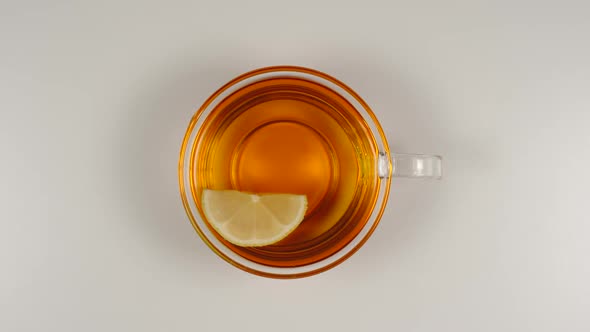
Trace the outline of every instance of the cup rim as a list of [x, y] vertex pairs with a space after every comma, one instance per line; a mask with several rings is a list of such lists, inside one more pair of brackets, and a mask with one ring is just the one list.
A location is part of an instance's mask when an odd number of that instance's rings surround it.
[[312, 264], [295, 267], [271, 267], [250, 261], [238, 255], [220, 243], [205, 225], [198, 205], [193, 201], [197, 198], [193, 192], [194, 182], [190, 175], [191, 168], [196, 146], [196, 134], [201, 124], [214, 107], [218, 103], [234, 90], [274, 75], [289, 75], [314, 80], [321, 84], [326, 85], [353, 104], [367, 123], [376, 141], [379, 154], [390, 155], [388, 143], [384, 132], [377, 118], [369, 106], [355, 91], [339, 80], [318, 70], [297, 66], [272, 66], [252, 70], [236, 77], [221, 87], [208, 98], [196, 112], [190, 121], [181, 146], [178, 168], [180, 195], [187, 215], [196, 232], [209, 248], [228, 263], [242, 270], [259, 276], [282, 279], [299, 278], [314, 275], [328, 270], [338, 265], [346, 260], [362, 247], [375, 230], [382, 216], [388, 200], [391, 181], [391, 176], [387, 176], [380, 179], [381, 183], [375, 206], [368, 221], [363, 228], [350, 243], [331, 256]]

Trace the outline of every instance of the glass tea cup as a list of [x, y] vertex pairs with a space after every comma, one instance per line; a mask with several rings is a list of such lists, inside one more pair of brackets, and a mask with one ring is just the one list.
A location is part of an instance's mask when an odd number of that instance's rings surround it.
[[[196, 113], [189, 124], [181, 149], [179, 164], [179, 177], [181, 197], [190, 221], [201, 238], [215, 253], [231, 264], [245, 271], [261, 276], [279, 278], [305, 277], [325, 271], [346, 260], [366, 242], [378, 224], [387, 202], [392, 177], [439, 179], [442, 173], [440, 156], [392, 153], [389, 149], [386, 137], [376, 117], [367, 104], [348, 86], [327, 74], [307, 68], [290, 66], [279, 66], [258, 69], [239, 76], [222, 87], [211, 96]], [[259, 193], [281, 193], [304, 194], [308, 200], [308, 207], [304, 220], [292, 233], [278, 243], [262, 247], [240, 247], [227, 241], [209, 224], [202, 211], [201, 196], [204, 189], [231, 190]]]

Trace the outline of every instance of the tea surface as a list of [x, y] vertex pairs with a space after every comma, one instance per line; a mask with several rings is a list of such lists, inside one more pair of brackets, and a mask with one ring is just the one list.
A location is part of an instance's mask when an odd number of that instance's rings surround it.
[[379, 186], [376, 165], [378, 153], [374, 139], [363, 118], [351, 104], [329, 88], [307, 80], [284, 77], [256, 82], [237, 91], [218, 104], [203, 124], [198, 133], [191, 177], [198, 186], [195, 191], [199, 196], [203, 189], [230, 189], [258, 193], [283, 193], [306, 194], [309, 204], [305, 219], [297, 229], [281, 242], [265, 247], [249, 248], [232, 245], [216, 234], [220, 241], [243, 257], [262, 264], [274, 266], [298, 266], [313, 263], [331, 255], [346, 245], [365, 225], [375, 205]]

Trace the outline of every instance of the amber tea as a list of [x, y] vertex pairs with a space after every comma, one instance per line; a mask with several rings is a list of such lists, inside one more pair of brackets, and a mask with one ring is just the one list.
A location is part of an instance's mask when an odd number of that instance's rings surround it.
[[261, 264], [280, 267], [300, 266], [319, 261], [335, 253], [351, 241], [363, 227], [375, 206], [380, 183], [376, 171], [378, 151], [373, 134], [360, 113], [342, 96], [324, 85], [298, 77], [275, 77], [248, 84], [225, 98], [215, 106], [198, 130], [193, 158], [196, 165], [191, 176], [196, 184], [194, 190], [197, 196], [205, 189], [231, 189], [256, 193], [290, 193], [307, 195], [308, 207], [304, 221], [286, 238], [277, 244], [256, 248], [235, 246], [216, 234], [219, 241], [242, 257]]

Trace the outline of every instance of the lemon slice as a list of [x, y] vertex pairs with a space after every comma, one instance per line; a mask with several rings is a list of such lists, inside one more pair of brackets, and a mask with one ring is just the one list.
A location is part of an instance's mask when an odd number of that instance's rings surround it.
[[307, 206], [307, 199], [305, 195], [283, 194], [253, 194], [230, 190], [216, 190], [204, 189], [202, 196], [202, 204], [204, 215], [211, 226], [226, 240], [236, 245], [253, 247], [269, 245], [280, 241], [293, 231], [303, 220]]

